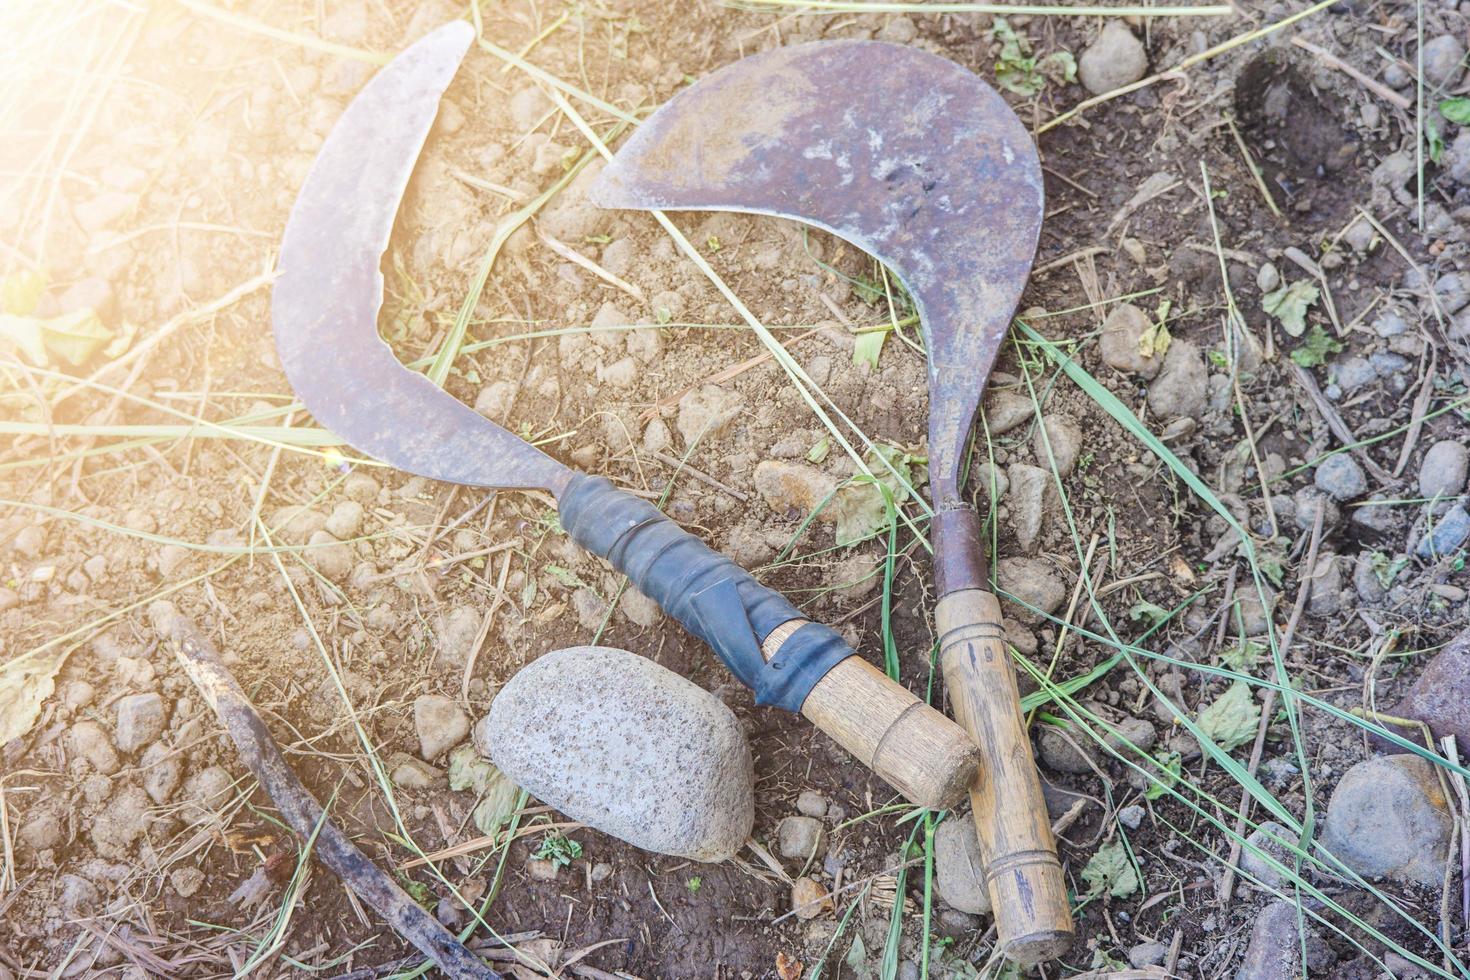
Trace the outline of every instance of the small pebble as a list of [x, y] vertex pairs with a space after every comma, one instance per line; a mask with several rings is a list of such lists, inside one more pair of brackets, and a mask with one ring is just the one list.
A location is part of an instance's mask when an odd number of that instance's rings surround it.
[[825, 835], [821, 822], [812, 816], [789, 816], [780, 821], [777, 827], [778, 851], [782, 857], [804, 861], [816, 854], [820, 855]]
[[1366, 877], [1379, 877], [1437, 887], [1443, 879], [1445, 857], [1454, 824], [1432, 764], [1414, 754], [1400, 754], [1369, 759], [1352, 766], [1342, 777], [1331, 796], [1326, 813], [1322, 842], [1332, 854], [1353, 870]]
[[812, 790], [805, 790], [800, 793], [796, 802], [797, 811], [803, 815], [814, 818], [820, 818], [826, 815], [828, 807], [828, 802], [822, 794]]
[[1098, 95], [1110, 92], [1141, 79], [1148, 71], [1148, 56], [1143, 44], [1121, 19], [1107, 19], [1098, 37], [1087, 48], [1077, 60], [1078, 79], [1089, 92]]
[[1144, 807], [1135, 804], [1124, 807], [1118, 811], [1118, 821], [1126, 828], [1130, 830], [1136, 830], [1142, 823], [1146, 815], [1146, 811]]
[[432, 761], [463, 741], [470, 732], [470, 719], [455, 701], [439, 695], [424, 695], [417, 698], [414, 704], [414, 721], [420, 744], [420, 752], [423, 759]]
[[1346, 453], [1338, 453], [1327, 458], [1318, 465], [1314, 474], [1314, 482], [1316, 487], [1338, 501], [1348, 501], [1363, 495], [1368, 491], [1367, 480], [1362, 468], [1352, 456]]
[[1256, 281], [1258, 289], [1263, 293], [1269, 293], [1279, 288], [1281, 281], [1280, 273], [1274, 264], [1267, 262], [1258, 267]]
[[1457, 440], [1443, 440], [1433, 444], [1426, 453], [1420, 465], [1418, 480], [1419, 495], [1427, 499], [1457, 497], [1463, 492], [1470, 463], [1470, 451]]

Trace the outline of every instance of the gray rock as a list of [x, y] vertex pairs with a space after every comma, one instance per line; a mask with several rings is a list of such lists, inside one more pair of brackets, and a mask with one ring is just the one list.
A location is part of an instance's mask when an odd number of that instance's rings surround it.
[[345, 500], [338, 504], [326, 520], [325, 529], [334, 537], [343, 541], [356, 537], [361, 528], [364, 515], [364, 507], [356, 500]]
[[340, 582], [346, 579], [352, 568], [353, 562], [353, 555], [350, 547], [342, 543], [326, 529], [312, 532], [302, 557], [322, 576], [334, 582]]
[[414, 790], [432, 789], [446, 784], [445, 773], [421, 759], [399, 753], [397, 760], [389, 760], [393, 764], [391, 779], [394, 785], [400, 788]]
[[[1253, 927], [1243, 963], [1235, 975], [1235, 980], [1293, 980], [1304, 975], [1322, 975], [1320, 971], [1329, 968], [1335, 960], [1335, 955], [1310, 924], [1312, 920], [1302, 914], [1307, 926], [1304, 935], [1298, 931], [1298, 910], [1291, 902], [1275, 901], [1260, 912]], [[1305, 971], [1303, 967], [1303, 945], [1305, 945]]]
[[1022, 550], [1026, 552], [1033, 552], [1044, 522], [1046, 500], [1054, 485], [1052, 474], [1047, 470], [1024, 463], [1013, 463], [1009, 469], [1007, 506], [1010, 523]]
[[1421, 461], [1418, 479], [1419, 495], [1425, 498], [1451, 498], [1462, 494], [1466, 483], [1467, 471], [1470, 467], [1470, 452], [1461, 442], [1454, 440], [1441, 440], [1431, 446]]
[[1041, 725], [1038, 740], [1038, 749], [1042, 762], [1054, 771], [1072, 774], [1092, 773], [1097, 761], [1097, 748], [1089, 736], [1068, 723], [1063, 725]]
[[1433, 522], [1432, 528], [1419, 540], [1414, 552], [1419, 558], [1428, 559], [1450, 555], [1470, 537], [1470, 516], [1461, 504], [1457, 503]]
[[593, 631], [600, 629], [606, 618], [609, 609], [607, 601], [591, 588], [583, 586], [574, 590], [571, 596], [571, 603], [580, 625], [586, 630]]
[[1279, 271], [1273, 263], [1265, 262], [1258, 269], [1256, 279], [1257, 287], [1262, 294], [1274, 291], [1280, 286], [1281, 280]]
[[478, 638], [482, 615], [472, 607], [458, 606], [436, 616], [435, 638], [436, 662], [442, 666], [452, 668], [464, 666]]
[[763, 460], [755, 467], [754, 486], [768, 507], [777, 515], [788, 520], [798, 520], [813, 512], [836, 488], [836, 481], [826, 473], [809, 464], [782, 460]]
[[1462, 72], [1462, 63], [1467, 52], [1463, 43], [1455, 34], [1445, 34], [1425, 42], [1422, 51], [1423, 78], [1427, 84], [1440, 89], [1452, 87], [1458, 80]]
[[123, 859], [129, 855], [135, 843], [145, 835], [152, 820], [149, 811], [151, 800], [142, 788], [130, 784], [121, 788], [93, 818], [90, 835], [100, 855], [110, 859]]
[[1370, 531], [1381, 534], [1391, 531], [1397, 526], [1399, 520], [1393, 503], [1394, 497], [1380, 493], [1374, 493], [1365, 503], [1352, 508], [1350, 518], [1352, 523]]
[[785, 817], [778, 823], [777, 830], [778, 851], [783, 858], [805, 861], [815, 855], [819, 857], [825, 842], [825, 835], [821, 821], [811, 816], [799, 815]]
[[696, 440], [707, 442], [719, 436], [724, 430], [743, 410], [743, 400], [736, 392], [707, 383], [680, 399], [676, 424], [687, 446], [695, 445]]
[[205, 768], [191, 775], [184, 783], [184, 798], [196, 808], [211, 812], [224, 805], [233, 790], [233, 780], [228, 771], [221, 766], [215, 765]]
[[1066, 598], [1066, 589], [1052, 564], [1040, 559], [1008, 556], [995, 564], [995, 576], [1000, 588], [1024, 605], [1012, 610], [1018, 620], [1028, 623], [1038, 622], [1041, 617], [1032, 607], [1044, 614], [1054, 613]]
[[1147, 753], [1157, 744], [1157, 733], [1153, 725], [1144, 718], [1128, 717], [1113, 725], [1114, 731], [1108, 731], [1104, 736], [1104, 744], [1128, 758], [1136, 756], [1135, 750]]
[[517, 386], [513, 381], [497, 380], [483, 387], [477, 394], [474, 404], [475, 411], [497, 422], [502, 422], [510, 411], [516, 396]]
[[1273, 821], [1264, 821], [1247, 837], [1240, 856], [1240, 869], [1263, 887], [1269, 889], [1279, 889], [1285, 881], [1285, 877], [1268, 862], [1267, 857], [1290, 868], [1294, 862], [1290, 847], [1295, 847], [1296, 837], [1290, 834], [1285, 827]]
[[1153, 326], [1153, 320], [1145, 311], [1134, 305], [1125, 303], [1115, 306], [1104, 322], [1099, 342], [1100, 353], [1105, 363], [1117, 370], [1138, 375], [1146, 379], [1151, 379], [1157, 375], [1163, 363], [1163, 358], [1151, 355], [1145, 356], [1140, 349], [1140, 337]]
[[420, 754], [426, 761], [432, 761], [464, 740], [470, 729], [470, 718], [454, 700], [438, 695], [423, 695], [416, 699], [414, 705], [414, 722], [420, 745]]
[[1196, 418], [1202, 415], [1207, 405], [1208, 389], [1208, 376], [1205, 363], [1197, 347], [1188, 341], [1174, 339], [1165, 355], [1162, 370], [1149, 386], [1147, 394], [1147, 403], [1151, 412], [1163, 420], [1184, 416]]
[[560, 812], [644, 849], [705, 861], [720, 861], [735, 854], [749, 835], [754, 823], [753, 766], [745, 735], [735, 716], [718, 698], [654, 662], [619, 649], [583, 647], [549, 652], [521, 670], [504, 686], [475, 730], [476, 744], [508, 777]]
[[1329, 801], [1322, 840], [1327, 849], [1347, 866], [1365, 877], [1386, 877], [1393, 880], [1438, 886], [1442, 879], [1453, 822], [1432, 764], [1413, 754], [1404, 754], [1374, 758], [1355, 764], [1342, 776]]
[[1336, 554], [1327, 553], [1319, 556], [1306, 584], [1309, 590], [1308, 610], [1313, 616], [1330, 616], [1336, 614], [1341, 606], [1342, 573], [1340, 559]]
[[984, 866], [977, 833], [970, 812], [954, 813], [939, 825], [934, 835], [934, 861], [935, 883], [941, 898], [955, 909], [972, 914], [986, 914], [992, 909], [984, 878]]
[[346, 477], [342, 485], [342, 490], [346, 497], [359, 503], [365, 507], [375, 505], [381, 488], [377, 480], [369, 474], [364, 472], [354, 472]]
[[988, 499], [992, 497], [997, 502], [1006, 496], [1010, 486], [1010, 482], [1005, 472], [999, 467], [992, 465], [988, 460], [979, 464], [975, 467], [973, 480], [982, 499]]
[[1294, 520], [1301, 530], [1309, 531], [1313, 528], [1319, 509], [1322, 513], [1322, 526], [1324, 536], [1337, 524], [1340, 518], [1340, 511], [1334, 500], [1316, 486], [1306, 486], [1298, 490], [1293, 496], [1295, 511]]
[[1470, 128], [1463, 128], [1442, 156], [1442, 165], [1450, 179], [1462, 185], [1470, 185]]
[[1372, 245], [1376, 232], [1370, 222], [1360, 217], [1352, 222], [1344, 232], [1343, 240], [1358, 253], [1366, 253]]
[[1338, 501], [1347, 501], [1361, 496], [1367, 492], [1367, 480], [1362, 468], [1352, 456], [1345, 452], [1330, 456], [1318, 465], [1314, 473], [1314, 482], [1317, 487]]
[[1377, 373], [1366, 359], [1353, 355], [1338, 359], [1331, 367], [1331, 376], [1335, 384], [1347, 395], [1354, 395], [1362, 388], [1374, 382], [1377, 377]]
[[1155, 942], [1146, 942], [1130, 948], [1127, 954], [1128, 962], [1134, 969], [1143, 970], [1149, 967], [1162, 965], [1168, 955], [1169, 947], [1161, 943]]
[[73, 725], [68, 733], [69, 748], [73, 756], [88, 763], [95, 772], [109, 775], [116, 772], [120, 767], [120, 760], [106, 732], [101, 725], [89, 720], [82, 720]]
[[985, 428], [992, 437], [1004, 434], [1016, 428], [1033, 417], [1035, 406], [1030, 398], [1012, 390], [1001, 389], [990, 392], [984, 400], [984, 418]]
[[[1235, 612], [1231, 619], [1231, 625], [1238, 636], [1251, 637], [1263, 635], [1270, 624], [1270, 610], [1262, 605], [1259, 595], [1254, 587], [1247, 587], [1237, 591], [1237, 603]], [[1274, 604], [1275, 597], [1268, 592], [1269, 603]]]
[[182, 779], [182, 764], [179, 753], [162, 742], [153, 742], [142, 755], [139, 766], [143, 773], [143, 788], [155, 804], [161, 806], [169, 802]]
[[1384, 312], [1373, 322], [1372, 328], [1378, 336], [1386, 339], [1404, 334], [1408, 331], [1408, 325], [1401, 313], [1392, 309]]
[[12, 542], [13, 547], [22, 557], [32, 559], [39, 557], [45, 545], [45, 529], [39, 525], [29, 525], [17, 532]]
[[798, 795], [796, 806], [799, 813], [809, 817], [820, 818], [826, 815], [828, 808], [828, 801], [822, 794], [812, 790], [804, 790]]
[[528, 132], [553, 110], [552, 103], [539, 86], [529, 84], [513, 93], [508, 104], [511, 119], [520, 135]]
[[1374, 553], [1370, 550], [1363, 550], [1355, 560], [1353, 574], [1353, 586], [1360, 599], [1369, 603], [1377, 603], [1382, 601], [1387, 593], [1378, 576], [1378, 571], [1374, 561]]
[[1395, 376], [1405, 372], [1412, 366], [1410, 360], [1402, 355], [1389, 351], [1380, 351], [1370, 355], [1369, 362], [1379, 377], [1392, 380]]
[[1118, 820], [1126, 829], [1135, 830], [1141, 825], [1148, 812], [1144, 808], [1136, 803], [1122, 808], [1117, 812]]
[[[1426, 722], [1437, 741], [1448, 735], [1455, 735], [1462, 758], [1470, 757], [1470, 631], [1459, 633], [1442, 651], [1435, 655], [1390, 714]], [[1418, 742], [1422, 740], [1420, 731], [1400, 731], [1404, 736]], [[1387, 748], [1390, 743], [1385, 742], [1381, 745], [1388, 751], [1400, 751]]]
[[155, 741], [162, 732], [165, 722], [165, 708], [161, 697], [155, 692], [122, 697], [116, 704], [116, 724], [114, 740], [118, 749], [125, 753], [130, 754]]
[[1042, 424], [1035, 429], [1034, 446], [1036, 457], [1043, 469], [1049, 470], [1054, 461], [1057, 474], [1064, 478], [1072, 472], [1082, 452], [1083, 434], [1078, 424], [1069, 416], [1059, 413], [1048, 413], [1042, 417]]
[[76, 874], [63, 874], [58, 881], [60, 888], [58, 899], [58, 906], [67, 916], [80, 917], [89, 915], [97, 908], [101, 901], [101, 894], [97, 886], [87, 879]]
[[630, 585], [624, 592], [619, 602], [619, 608], [628, 619], [636, 625], [645, 628], [653, 627], [662, 617], [662, 610], [655, 601]]
[[1092, 93], [1098, 95], [1110, 92], [1141, 79], [1148, 71], [1148, 58], [1144, 45], [1120, 19], [1108, 19], [1098, 37], [1081, 55], [1077, 64], [1079, 82]]

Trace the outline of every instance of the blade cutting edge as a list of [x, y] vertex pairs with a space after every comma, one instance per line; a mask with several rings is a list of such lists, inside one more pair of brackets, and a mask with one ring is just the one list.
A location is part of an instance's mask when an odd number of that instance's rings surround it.
[[570, 476], [568, 468], [484, 417], [399, 362], [376, 330], [385, 287], [380, 265], [405, 190], [444, 93], [475, 35], [472, 25], [456, 20], [430, 33], [394, 58], [354, 98], [323, 144], [292, 209], [282, 242], [271, 302], [278, 357], [294, 391], [316, 419], [354, 447], [407, 472], [438, 480], [485, 487], [562, 489]]

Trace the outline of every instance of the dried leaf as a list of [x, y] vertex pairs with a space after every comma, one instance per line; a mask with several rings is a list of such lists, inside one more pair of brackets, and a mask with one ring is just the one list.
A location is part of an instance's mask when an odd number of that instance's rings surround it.
[[473, 812], [472, 819], [478, 829], [486, 836], [493, 835], [515, 813], [518, 787], [507, 777], [496, 768], [493, 777], [483, 796]]
[[852, 972], [856, 980], [873, 980], [874, 972], [871, 966], [867, 961], [867, 952], [865, 944], [860, 933], [855, 935], [851, 946], [844, 960], [845, 964]]
[[1121, 841], [1115, 841], [1100, 848], [1089, 861], [1082, 873], [1082, 878], [1089, 884], [1088, 897], [1096, 897], [1106, 892], [1115, 898], [1125, 898], [1135, 893], [1140, 888], [1137, 874]]
[[778, 951], [775, 964], [778, 977], [782, 980], [799, 980], [803, 970], [803, 965], [802, 961], [790, 959], [784, 952]]
[[869, 467], [878, 482], [862, 477], [843, 487], [835, 494], [828, 510], [835, 522], [835, 541], [840, 546], [846, 546], [865, 539], [889, 526], [888, 508], [882, 487], [886, 487], [893, 500], [893, 507], [899, 507], [908, 500], [908, 492], [883, 462], [884, 458], [910, 485], [919, 486], [927, 477], [926, 459], [908, 454], [897, 447], [878, 445], [868, 456]]
[[1253, 740], [1260, 722], [1260, 710], [1248, 686], [1244, 681], [1236, 680], [1216, 701], [1199, 713], [1197, 722], [1203, 734], [1227, 752]]
[[10, 340], [31, 363], [39, 367], [50, 367], [52, 354], [73, 366], [80, 365], [113, 339], [113, 333], [102, 324], [95, 311], [88, 307], [61, 316], [45, 319], [28, 316], [0, 315], [0, 337]]
[[271, 883], [264, 865], [259, 865], [249, 878], [230, 894], [228, 901], [242, 909], [248, 909], [252, 906], [263, 902], [269, 894], [271, 889]]
[[26, 733], [35, 724], [44, 701], [54, 690], [54, 679], [70, 650], [54, 653], [24, 655], [0, 666], [0, 746]]
[[21, 270], [6, 277], [0, 285], [0, 313], [26, 317], [34, 312], [46, 290], [49, 281], [44, 273], [31, 270]]
[[1302, 336], [1306, 329], [1306, 315], [1308, 308], [1317, 302], [1319, 295], [1317, 287], [1306, 281], [1302, 280], [1281, 287], [1263, 297], [1262, 304], [1264, 312], [1278, 319], [1286, 333], [1293, 338]]

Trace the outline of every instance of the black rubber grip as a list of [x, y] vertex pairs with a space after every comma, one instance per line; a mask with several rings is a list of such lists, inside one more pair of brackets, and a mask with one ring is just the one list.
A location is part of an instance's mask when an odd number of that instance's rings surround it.
[[645, 501], [614, 487], [606, 478], [576, 474], [558, 502], [561, 524], [577, 544], [609, 560], [617, 570], [714, 650], [734, 675], [756, 693], [756, 703], [798, 712], [810, 691], [829, 670], [854, 652], [834, 630], [810, 621], [797, 629], [768, 664], [761, 655], [761, 643], [777, 626], [804, 616], [779, 593], [760, 584], [742, 566], [714, 551]]

